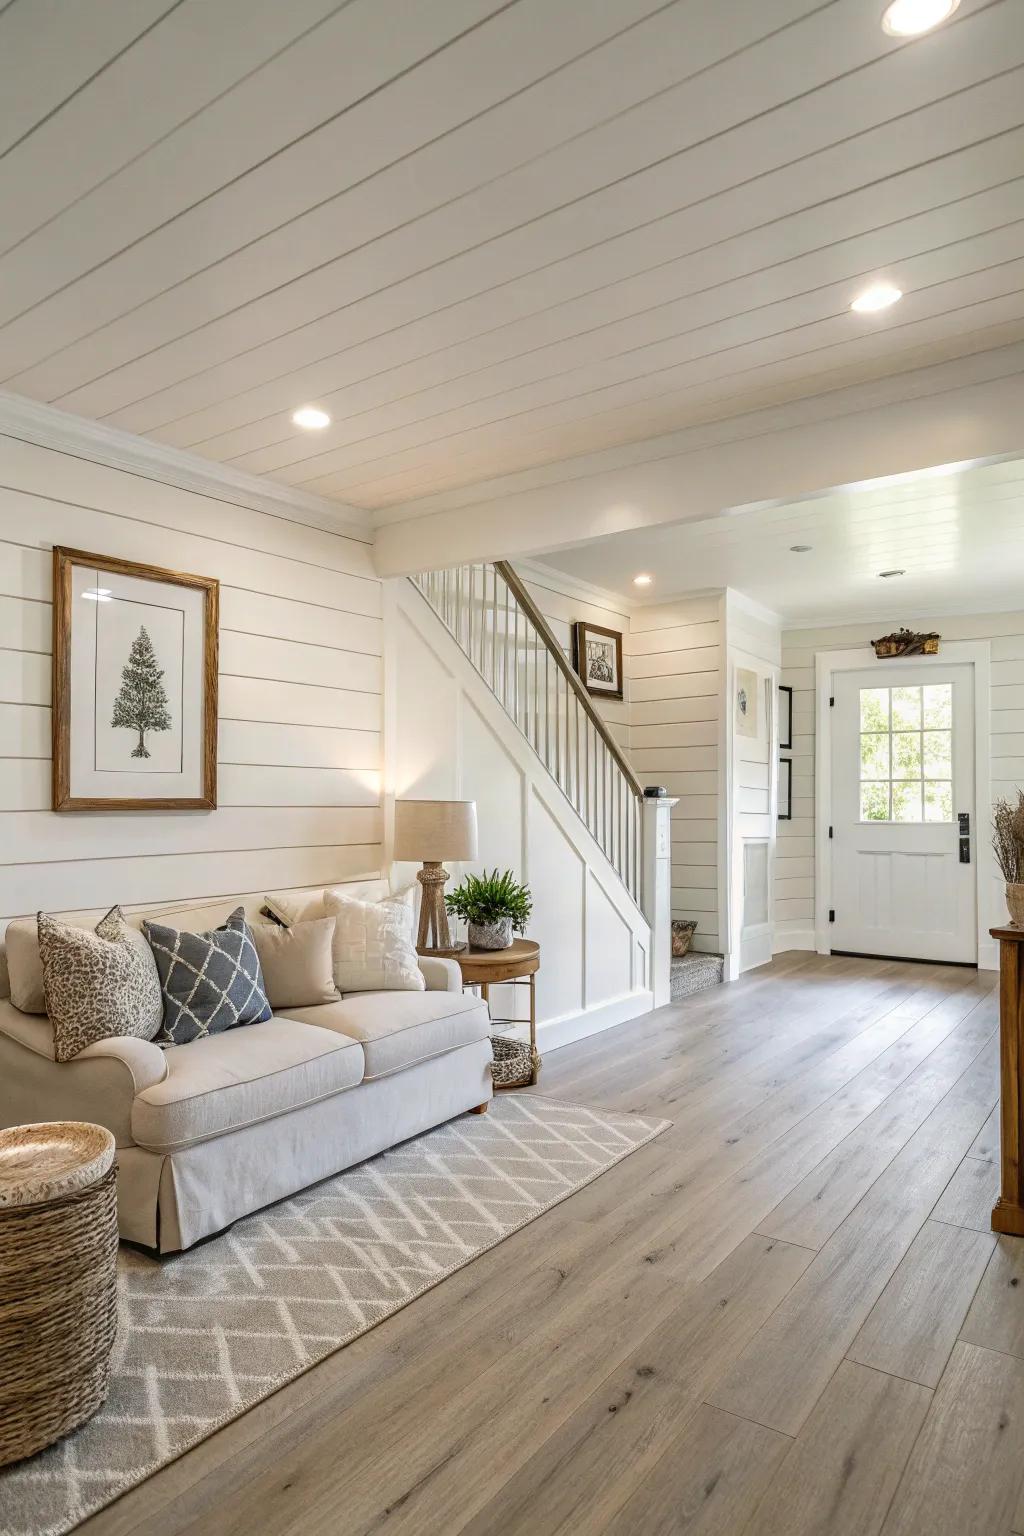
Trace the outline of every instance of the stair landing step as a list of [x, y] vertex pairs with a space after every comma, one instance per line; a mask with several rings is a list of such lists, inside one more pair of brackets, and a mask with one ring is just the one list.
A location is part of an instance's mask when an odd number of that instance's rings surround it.
[[672, 959], [670, 970], [670, 995], [673, 1002], [720, 984], [724, 973], [724, 956], [716, 954], [693, 952], [685, 956]]

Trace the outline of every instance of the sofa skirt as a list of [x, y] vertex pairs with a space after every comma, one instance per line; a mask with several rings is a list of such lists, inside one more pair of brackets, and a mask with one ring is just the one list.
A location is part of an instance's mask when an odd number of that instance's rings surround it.
[[230, 1226], [236, 1220], [476, 1107], [492, 1098], [490, 1040], [468, 1044], [388, 1076], [374, 1079], [310, 1105], [166, 1155], [134, 1147], [119, 1151], [118, 1207], [121, 1237], [165, 1253], [179, 1251]]

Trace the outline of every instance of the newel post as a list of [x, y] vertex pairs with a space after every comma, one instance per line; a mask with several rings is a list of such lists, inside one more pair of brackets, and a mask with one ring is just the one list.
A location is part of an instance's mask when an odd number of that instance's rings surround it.
[[655, 1008], [670, 1002], [671, 915], [671, 810], [679, 801], [675, 797], [650, 797], [643, 800], [642, 871], [642, 909], [651, 931], [649, 966], [650, 984]]
[[991, 1224], [993, 1231], [1024, 1237], [1024, 1188], [1021, 1163], [1024, 1050], [1024, 928], [992, 928], [991, 936], [999, 941], [1000, 957], [1000, 1073], [1001, 1085], [1000, 1136], [1001, 1192], [992, 1212]]

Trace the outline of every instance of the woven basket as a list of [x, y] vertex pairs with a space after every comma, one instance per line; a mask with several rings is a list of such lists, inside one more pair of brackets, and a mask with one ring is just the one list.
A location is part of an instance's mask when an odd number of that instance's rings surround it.
[[32, 1455], [87, 1420], [105, 1400], [109, 1382], [109, 1361], [117, 1326], [116, 1259], [117, 1255], [116, 1170], [112, 1167], [98, 1182], [52, 1202], [0, 1210], [0, 1466]]
[[529, 1043], [503, 1036], [496, 1035], [491, 1037], [493, 1056], [491, 1071], [492, 1080], [495, 1088], [512, 1088], [530, 1085], [535, 1080], [540, 1068], [540, 1056], [534, 1060]]

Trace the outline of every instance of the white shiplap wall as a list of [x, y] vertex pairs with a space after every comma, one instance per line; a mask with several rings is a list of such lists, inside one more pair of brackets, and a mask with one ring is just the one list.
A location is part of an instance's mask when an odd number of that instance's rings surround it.
[[720, 948], [718, 851], [720, 698], [723, 678], [722, 597], [714, 594], [635, 610], [629, 621], [626, 668], [630, 698], [630, 756], [642, 782], [663, 784], [679, 801], [672, 814], [673, 917], [697, 919], [694, 948], [715, 953]]
[[[72, 910], [119, 903], [138, 904], [311, 884], [380, 867], [381, 594], [368, 543], [0, 435], [0, 921], [39, 909]], [[51, 550], [55, 543], [217, 577], [221, 583], [219, 774], [218, 809], [209, 812], [62, 813], [50, 812]]]
[[[922, 619], [904, 617], [832, 628], [791, 630], [783, 634], [783, 663], [781, 681], [793, 687], [793, 820], [779, 825], [776, 866], [776, 949], [812, 945], [814, 932], [815, 873], [815, 795], [814, 772], [815, 734], [815, 652], [856, 647], [907, 622], [917, 629], [939, 631], [945, 640], [991, 640], [991, 785], [993, 797], [1014, 796], [1018, 787], [1024, 785], [1024, 612]], [[994, 922], [1003, 915], [998, 890], [990, 894]], [[976, 828], [976, 841], [987, 838], [988, 827]]]

